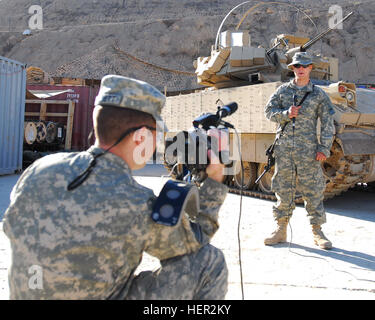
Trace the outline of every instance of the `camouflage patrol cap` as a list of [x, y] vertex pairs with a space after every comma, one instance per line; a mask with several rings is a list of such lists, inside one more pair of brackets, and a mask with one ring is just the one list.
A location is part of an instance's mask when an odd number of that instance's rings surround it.
[[153, 86], [143, 81], [116, 75], [108, 75], [102, 78], [100, 89], [95, 101], [95, 105], [121, 107], [144, 112], [152, 115], [155, 120], [162, 122], [161, 111], [165, 103], [166, 97], [158, 90]]
[[305, 66], [309, 65], [313, 65], [314, 68], [314, 64], [311, 56], [306, 52], [297, 52], [293, 57], [293, 58], [292, 62], [288, 65], [288, 68], [291, 69], [293, 65], [300, 64]]

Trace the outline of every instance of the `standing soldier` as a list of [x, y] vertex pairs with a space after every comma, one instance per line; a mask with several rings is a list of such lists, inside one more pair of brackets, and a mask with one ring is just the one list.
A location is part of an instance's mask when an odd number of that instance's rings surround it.
[[[11, 203], [5, 214], [4, 231], [10, 240], [12, 252], [12, 263], [9, 274], [10, 299], [224, 299], [227, 289], [227, 270], [223, 253], [208, 243], [218, 228], [218, 212], [227, 192], [227, 187], [222, 184], [224, 164], [209, 164], [206, 170], [208, 177], [199, 191], [201, 209], [193, 222], [183, 213], [175, 227], [158, 224], [152, 220], [152, 207], [155, 197], [152, 190], [138, 184], [132, 176], [132, 170], [141, 169], [152, 156], [155, 149], [157, 123], [162, 122], [160, 115], [166, 98], [155, 88], [144, 82], [124, 77], [111, 75], [103, 78], [93, 115], [96, 144], [86, 151], [78, 153], [60, 153], [44, 157], [34, 163], [24, 172], [11, 193]], [[142, 272], [136, 277], [134, 272], [140, 263], [144, 251], [158, 258], [162, 268], [156, 272]]]
[[[272, 179], [272, 189], [276, 194], [277, 202], [273, 209], [273, 213], [278, 226], [271, 236], [264, 241], [266, 245], [272, 245], [286, 241], [287, 226], [295, 206], [294, 202], [296, 191], [297, 177], [298, 179], [298, 190], [302, 195], [311, 225], [315, 244], [324, 249], [332, 249], [332, 243], [326, 238], [321, 229], [321, 225], [326, 222], [325, 210], [323, 206], [324, 192], [326, 185], [320, 163], [329, 157], [334, 133], [333, 115], [334, 111], [332, 104], [326, 93], [320, 88], [313, 85], [310, 80], [310, 73], [314, 67], [311, 56], [304, 52], [299, 52], [294, 55], [292, 63], [287, 66], [294, 71], [295, 77], [289, 82], [280, 86], [270, 99], [265, 108], [265, 114], [268, 119], [279, 124], [277, 132], [280, 138], [274, 149], [275, 159], [275, 173]], [[319, 117], [321, 125], [319, 141], [317, 135], [317, 127]]]

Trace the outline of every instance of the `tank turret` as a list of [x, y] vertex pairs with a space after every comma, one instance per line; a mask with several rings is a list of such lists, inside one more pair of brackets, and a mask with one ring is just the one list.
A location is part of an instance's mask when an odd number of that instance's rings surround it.
[[[284, 34], [279, 35], [272, 41], [270, 49], [266, 50], [265, 48], [252, 46], [249, 31], [243, 30], [229, 30], [221, 32], [217, 46], [212, 46], [210, 57], [199, 57], [194, 63], [199, 84], [219, 88], [231, 87], [251, 84], [272, 82], [279, 81], [286, 81], [294, 76], [293, 72], [287, 67], [296, 52], [305, 51], [340, 24], [351, 16], [352, 12], [333, 27], [329, 28], [316, 36], [312, 39]], [[312, 54], [313, 60], [315, 67], [311, 75], [312, 79], [332, 81], [338, 81], [338, 59], [334, 58], [325, 58], [319, 55]]]

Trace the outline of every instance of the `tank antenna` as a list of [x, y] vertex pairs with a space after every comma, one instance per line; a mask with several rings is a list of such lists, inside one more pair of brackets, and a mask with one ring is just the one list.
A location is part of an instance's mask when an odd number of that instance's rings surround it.
[[[239, 30], [238, 29], [242, 23], [249, 13], [257, 7], [261, 5], [278, 4], [282, 5], [286, 5], [295, 9], [299, 12], [302, 12], [312, 23], [316, 29], [317, 30], [318, 30], [316, 25], [310, 16], [308, 15], [303, 11], [297, 7], [291, 4], [280, 2], [264, 2], [262, 1], [257, 4], [249, 9], [242, 18], [238, 25], [237, 24], [236, 30]], [[251, 2], [254, 2], [252, 1], [246, 1], [242, 3], [241, 3], [233, 8], [229, 12], [222, 21], [218, 29], [215, 42], [215, 50], [218, 50], [219, 37], [221, 33], [222, 28], [226, 20], [232, 13], [235, 10], [241, 6]]]

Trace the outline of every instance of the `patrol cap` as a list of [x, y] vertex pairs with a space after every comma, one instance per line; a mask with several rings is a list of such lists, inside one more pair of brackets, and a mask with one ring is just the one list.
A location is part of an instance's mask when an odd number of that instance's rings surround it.
[[288, 68], [291, 69], [293, 65], [300, 64], [305, 66], [309, 65], [313, 65], [314, 68], [314, 64], [312, 58], [308, 53], [304, 52], [297, 52], [293, 57], [293, 58], [292, 62], [288, 65]]
[[135, 110], [151, 114], [157, 122], [163, 122], [161, 115], [161, 111], [167, 98], [157, 89], [153, 86], [145, 82], [138, 80], [116, 75], [108, 75], [102, 78], [100, 89], [95, 101], [95, 105], [121, 107]]

